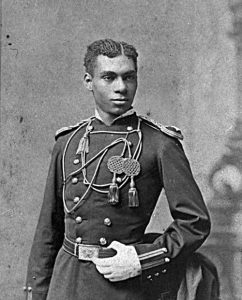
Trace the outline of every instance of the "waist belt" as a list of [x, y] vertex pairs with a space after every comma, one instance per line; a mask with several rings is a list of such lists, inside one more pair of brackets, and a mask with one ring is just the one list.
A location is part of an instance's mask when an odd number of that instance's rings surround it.
[[96, 245], [79, 244], [71, 241], [65, 237], [62, 248], [68, 253], [76, 257], [80, 260], [89, 261], [96, 257], [101, 258], [106, 258], [114, 256], [117, 252], [113, 249], [111, 248], [107, 248]]

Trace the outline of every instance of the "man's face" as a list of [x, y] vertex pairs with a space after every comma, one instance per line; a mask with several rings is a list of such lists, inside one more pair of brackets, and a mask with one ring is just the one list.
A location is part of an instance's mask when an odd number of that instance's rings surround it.
[[106, 57], [108, 56], [99, 55], [96, 60], [93, 77], [89, 74], [85, 74], [85, 82], [89, 81], [89, 89], [92, 90], [94, 96], [96, 107], [101, 116], [113, 119], [129, 110], [132, 105], [136, 91], [137, 87], [137, 74], [134, 63], [132, 59], [122, 55], [112, 58]]

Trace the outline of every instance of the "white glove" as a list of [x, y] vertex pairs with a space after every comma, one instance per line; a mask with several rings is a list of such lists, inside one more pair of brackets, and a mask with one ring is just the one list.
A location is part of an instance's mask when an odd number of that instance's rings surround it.
[[129, 278], [137, 276], [141, 274], [141, 265], [136, 251], [134, 246], [127, 246], [117, 241], [113, 241], [108, 248], [113, 248], [118, 252], [115, 256], [108, 258], [93, 258], [93, 262], [96, 266], [97, 270], [107, 279], [113, 282], [125, 280]]

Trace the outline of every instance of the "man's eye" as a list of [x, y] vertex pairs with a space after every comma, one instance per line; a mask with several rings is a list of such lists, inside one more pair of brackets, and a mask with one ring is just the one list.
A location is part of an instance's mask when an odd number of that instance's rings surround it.
[[114, 76], [107, 75], [103, 76], [103, 79], [106, 81], [111, 81], [115, 78], [112, 77]]
[[125, 77], [125, 80], [130, 81], [131, 81], [135, 80], [136, 76], [134, 75], [129, 75]]

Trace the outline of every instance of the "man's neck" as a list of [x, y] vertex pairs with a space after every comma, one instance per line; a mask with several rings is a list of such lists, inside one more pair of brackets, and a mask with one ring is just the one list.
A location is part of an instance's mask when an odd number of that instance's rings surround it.
[[119, 117], [115, 115], [111, 115], [101, 111], [98, 111], [96, 108], [95, 110], [95, 114], [96, 118], [102, 121], [105, 125], [110, 126], [116, 118], [117, 117]]
[[106, 125], [108, 126], [112, 125], [114, 121], [121, 118], [134, 113], [134, 109], [132, 108], [130, 109], [123, 114], [119, 115], [109, 115], [108, 113], [108, 115], [102, 112], [99, 112], [96, 108], [95, 111], [95, 117], [100, 120]]

